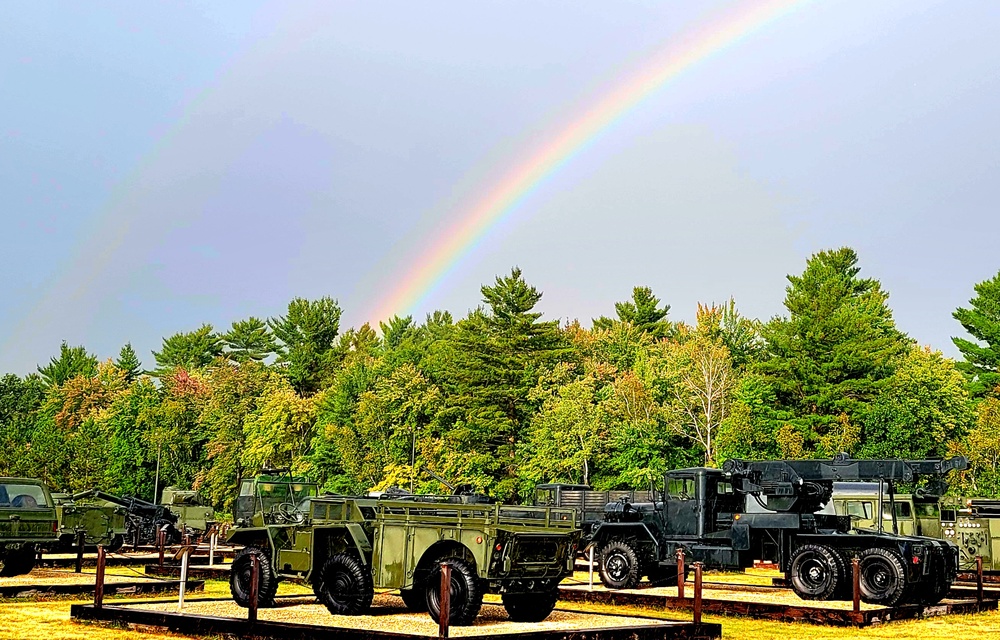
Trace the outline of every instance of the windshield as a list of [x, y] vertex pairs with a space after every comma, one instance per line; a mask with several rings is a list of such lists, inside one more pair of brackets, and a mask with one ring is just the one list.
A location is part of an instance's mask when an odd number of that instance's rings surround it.
[[45, 494], [41, 486], [35, 485], [11, 483], [0, 483], [0, 508], [35, 509], [43, 509], [51, 506], [46, 499]]
[[262, 504], [266, 508], [278, 503], [290, 503], [299, 505], [303, 500], [317, 496], [317, 488], [315, 484], [309, 483], [258, 483], [258, 489]]
[[914, 505], [917, 517], [932, 518], [939, 519], [940, 511], [938, 503], [917, 503]]
[[848, 501], [846, 504], [848, 515], [857, 517], [864, 520], [872, 520], [872, 502], [866, 501]]

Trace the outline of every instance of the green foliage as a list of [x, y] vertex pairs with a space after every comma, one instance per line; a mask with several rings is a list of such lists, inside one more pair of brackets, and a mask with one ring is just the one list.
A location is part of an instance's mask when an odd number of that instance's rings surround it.
[[947, 443], [959, 440], [971, 425], [973, 419], [970, 400], [965, 388], [965, 381], [953, 362], [928, 349], [913, 347], [899, 365], [861, 419], [863, 424], [862, 439], [859, 455], [871, 458], [896, 457], [911, 458], [944, 457], [947, 453]]
[[98, 361], [96, 357], [88, 353], [83, 346], [69, 347], [65, 341], [61, 343], [59, 356], [51, 358], [49, 364], [44, 367], [36, 367], [47, 386], [58, 386], [77, 376], [84, 376], [89, 377], [96, 374]]
[[225, 345], [227, 357], [233, 361], [239, 363], [250, 361], [262, 361], [276, 352], [277, 344], [266, 322], [256, 317], [251, 317], [245, 320], [233, 322], [231, 329], [222, 338]]
[[131, 382], [137, 379], [142, 374], [141, 363], [130, 342], [126, 343], [120, 351], [119, 356], [114, 362], [115, 366], [124, 372], [126, 381]]
[[339, 333], [341, 310], [337, 302], [328, 296], [315, 301], [295, 297], [289, 304], [286, 315], [269, 320], [269, 324], [281, 346], [278, 351], [278, 363], [293, 386], [301, 395], [310, 395], [320, 389], [324, 380], [332, 376], [338, 363], [338, 355], [335, 341]]
[[31, 475], [36, 459], [32, 450], [38, 430], [37, 415], [44, 401], [46, 385], [38, 375], [29, 375], [23, 379], [13, 374], [7, 374], [0, 378], [0, 476], [18, 476]]
[[670, 308], [669, 304], [659, 308], [660, 300], [653, 293], [649, 287], [634, 287], [631, 300], [615, 303], [617, 315], [617, 320], [603, 316], [593, 320], [594, 329], [608, 330], [618, 323], [629, 323], [641, 331], [650, 335], [654, 340], [670, 336], [673, 330], [672, 324], [666, 320]]
[[162, 349], [158, 352], [152, 352], [157, 363], [156, 375], [162, 376], [177, 368], [192, 370], [206, 367], [222, 354], [222, 338], [214, 332], [212, 325], [205, 324], [195, 331], [175, 334], [163, 340]]
[[810, 258], [802, 276], [790, 276], [785, 303], [790, 317], [773, 319], [761, 328], [770, 357], [755, 366], [773, 388], [778, 408], [789, 413], [805, 439], [805, 446], [817, 455], [827, 454], [821, 441], [843, 429], [842, 414], [854, 424], [878, 396], [899, 360], [910, 348], [910, 340], [896, 328], [887, 301], [888, 296], [875, 279], [858, 278], [857, 256], [852, 249], [819, 252]]
[[970, 308], [958, 308], [953, 315], [975, 340], [955, 337], [953, 341], [966, 360], [957, 365], [968, 377], [970, 382], [970, 390], [975, 397], [979, 397], [1000, 387], [1000, 272], [994, 278], [975, 284], [976, 296], [970, 300]]
[[960, 489], [965, 495], [1000, 498], [1000, 397], [1000, 389], [996, 389], [994, 393], [982, 401], [977, 408], [977, 420], [964, 439], [954, 447], [955, 452], [968, 456], [971, 468], [963, 474]]

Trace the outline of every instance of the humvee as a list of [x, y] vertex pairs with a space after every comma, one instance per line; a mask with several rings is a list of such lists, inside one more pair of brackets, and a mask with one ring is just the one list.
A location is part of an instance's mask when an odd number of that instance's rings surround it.
[[333, 615], [363, 615], [371, 605], [375, 589], [398, 589], [406, 606], [412, 611], [426, 611], [437, 622], [440, 617], [440, 574], [442, 562], [450, 566], [451, 578], [449, 624], [468, 625], [478, 614], [484, 593], [499, 593], [510, 618], [517, 621], [540, 621], [549, 615], [556, 603], [558, 582], [572, 574], [574, 559], [581, 532], [575, 510], [501, 505], [479, 496], [417, 496], [392, 493], [377, 497], [317, 495], [317, 485], [303, 478], [266, 474], [242, 482], [234, 511], [234, 528], [228, 533], [228, 542], [245, 547], [233, 561], [230, 584], [233, 598], [241, 606], [249, 606], [253, 556], [259, 561], [257, 606], [272, 605], [279, 579], [302, 579], [311, 583], [317, 596]]
[[0, 577], [14, 576], [28, 573], [33, 569], [38, 550], [52, 548], [58, 543], [58, 524], [52, 499], [46, 486], [38, 479], [0, 477]]

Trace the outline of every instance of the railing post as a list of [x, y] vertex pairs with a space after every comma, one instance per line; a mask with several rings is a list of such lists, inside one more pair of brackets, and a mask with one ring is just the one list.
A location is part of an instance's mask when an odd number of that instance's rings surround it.
[[95, 582], [94, 603], [94, 609], [100, 609], [103, 605], [104, 586], [105, 576], [106, 552], [103, 545], [99, 545], [97, 549], [97, 562]]
[[214, 566], [214, 557], [217, 544], [217, 540], [218, 532], [214, 525], [210, 533], [209, 542], [209, 567]]
[[164, 555], [165, 537], [165, 533], [162, 529], [158, 529], [157, 532], [156, 542], [158, 547], [159, 557], [159, 567], [162, 569], [164, 565]]
[[678, 598], [684, 598], [685, 596], [684, 589], [685, 591], [685, 565], [684, 552], [683, 548], [678, 548], [676, 551], [677, 565], [677, 570], [678, 574], [677, 576]]
[[251, 555], [251, 575], [248, 614], [248, 619], [250, 623], [256, 623], [257, 619], [257, 612], [259, 585], [259, 581], [260, 563], [258, 555], [255, 553]]
[[85, 543], [85, 535], [84, 531], [78, 531], [76, 535], [76, 539], [77, 553], [75, 567], [75, 573], [82, 573], [83, 558]]
[[181, 551], [181, 569], [179, 589], [178, 612], [181, 612], [183, 608], [189, 564], [189, 557], [191, 553], [191, 546], [185, 546]]
[[852, 579], [853, 601], [853, 613], [860, 614], [860, 559], [856, 556], [852, 558]]
[[594, 546], [592, 543], [589, 547], [589, 590], [593, 592], [594, 580]]
[[979, 609], [982, 610], [983, 598], [983, 584], [984, 580], [983, 575], [983, 557], [977, 554], [976, 559], [977, 587], [977, 604]]
[[703, 562], [695, 562], [693, 565], [695, 574], [694, 595], [694, 604], [693, 621], [695, 625], [700, 625], [702, 616], [702, 580]]
[[445, 562], [440, 563], [441, 570], [439, 620], [439, 638], [449, 638], [450, 606], [451, 566]]

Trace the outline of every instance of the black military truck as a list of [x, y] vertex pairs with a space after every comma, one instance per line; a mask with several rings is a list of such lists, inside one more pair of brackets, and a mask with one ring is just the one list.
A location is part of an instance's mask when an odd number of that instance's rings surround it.
[[271, 472], [242, 483], [234, 512], [235, 527], [228, 533], [228, 542], [245, 547], [233, 561], [230, 584], [234, 601], [248, 607], [254, 557], [258, 560], [258, 606], [272, 605], [279, 581], [286, 578], [310, 581], [318, 598], [333, 614], [356, 615], [368, 612], [376, 589], [398, 589], [408, 609], [428, 612], [436, 622], [440, 615], [440, 566], [446, 562], [451, 571], [449, 624], [468, 625], [478, 614], [484, 593], [499, 593], [510, 618], [517, 621], [539, 621], [548, 616], [556, 604], [558, 583], [572, 573], [580, 532], [575, 510], [501, 505], [477, 495], [426, 496], [389, 494], [378, 497], [318, 495], [316, 485], [307, 480]]
[[58, 544], [58, 522], [53, 501], [45, 484], [38, 479], [0, 477], [0, 578], [30, 573], [34, 566], [39, 549], [50, 549]]
[[947, 592], [957, 573], [958, 547], [946, 541], [874, 530], [853, 529], [851, 517], [819, 512], [830, 500], [834, 481], [875, 479], [886, 483], [891, 498], [893, 482], [915, 482], [922, 476], [943, 476], [948, 470], [966, 468], [965, 459], [913, 461], [893, 460], [853, 460], [842, 455], [831, 460], [727, 461], [723, 469], [697, 468], [674, 470], [666, 475], [662, 502], [633, 503], [625, 499], [606, 505], [603, 520], [593, 525], [589, 541], [597, 548], [603, 585], [615, 589], [636, 587], [644, 575], [654, 582], [677, 580], [677, 551], [682, 550], [687, 569], [693, 561], [703, 562], [707, 568], [738, 569], [751, 567], [755, 559], [776, 562], [800, 598], [821, 600], [847, 598], [851, 592], [849, 570], [853, 556], [860, 558], [862, 598], [867, 602], [889, 605], [905, 602], [938, 602]]

